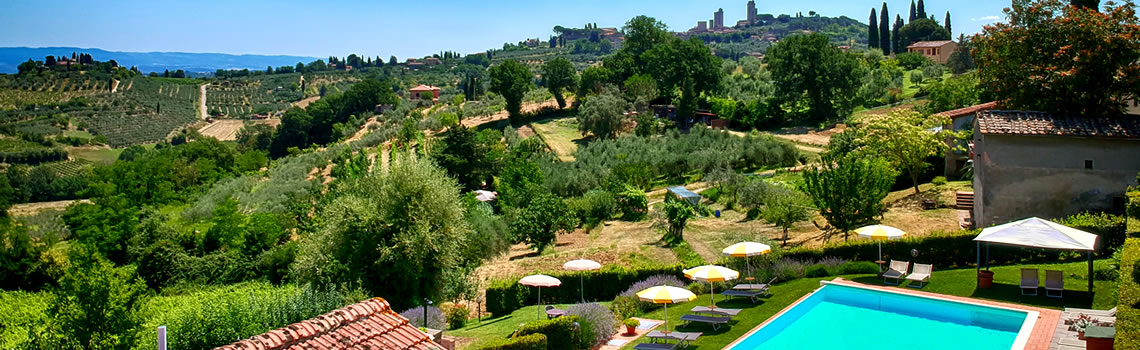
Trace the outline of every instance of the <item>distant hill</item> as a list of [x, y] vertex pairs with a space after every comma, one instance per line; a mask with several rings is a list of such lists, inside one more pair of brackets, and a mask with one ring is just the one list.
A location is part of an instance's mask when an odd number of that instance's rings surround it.
[[70, 57], [72, 53], [89, 53], [98, 61], [114, 60], [124, 67], [137, 66], [143, 73], [182, 69], [188, 72], [213, 72], [219, 69], [240, 69], [263, 70], [268, 66], [278, 67], [288, 65], [292, 66], [299, 62], [308, 63], [319, 58], [313, 57], [256, 55], [239, 55], [208, 53], [150, 52], [117, 52], [98, 49], [67, 47], [28, 48], [24, 47], [2, 47], [0, 51], [0, 73], [16, 73], [18, 65], [31, 58], [42, 62], [47, 55]]

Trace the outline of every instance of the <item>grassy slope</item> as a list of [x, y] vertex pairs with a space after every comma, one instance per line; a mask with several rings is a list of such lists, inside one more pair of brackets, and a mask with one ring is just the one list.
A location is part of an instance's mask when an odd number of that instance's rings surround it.
[[561, 161], [575, 161], [573, 154], [582, 142], [582, 136], [576, 128], [568, 126], [574, 121], [574, 118], [564, 118], [560, 119], [550, 119], [532, 122], [530, 126], [558, 156]]

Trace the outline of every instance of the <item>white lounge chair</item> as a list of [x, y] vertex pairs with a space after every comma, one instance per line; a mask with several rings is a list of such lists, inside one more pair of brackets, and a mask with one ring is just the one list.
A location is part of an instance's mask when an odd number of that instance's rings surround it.
[[692, 314], [685, 314], [679, 319], [686, 322], [681, 327], [688, 327], [692, 322], [708, 324], [715, 330], [719, 329], [720, 326], [728, 323], [732, 319], [729, 317], [707, 316]]
[[888, 284], [888, 279], [893, 279], [894, 281], [893, 285], [899, 285], [901, 281], [908, 272], [910, 263], [907, 261], [899, 261], [891, 260], [888, 270], [882, 274], [884, 284]]
[[[1038, 271], [1037, 269], [1030, 269], [1022, 268], [1021, 273], [1020, 286], [1022, 295], [1038, 295], [1039, 280]], [[1031, 293], [1026, 291], [1031, 289]]]
[[[1064, 286], [1064, 271], [1046, 270], [1045, 286], [1046, 296], [1049, 297], [1061, 298], [1063, 296]], [[1056, 293], [1056, 295], [1050, 294], [1051, 291]]]
[[933, 269], [931, 264], [921, 264], [915, 263], [911, 274], [907, 275], [906, 279], [911, 282], [919, 282], [918, 287], [913, 284], [908, 284], [909, 287], [922, 288], [925, 283], [929, 282]]

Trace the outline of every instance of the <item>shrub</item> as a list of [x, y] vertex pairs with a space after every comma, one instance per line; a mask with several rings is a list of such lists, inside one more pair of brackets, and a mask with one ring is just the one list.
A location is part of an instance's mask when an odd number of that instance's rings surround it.
[[1094, 280], [1101, 281], [1114, 281], [1118, 280], [1120, 276], [1120, 272], [1116, 268], [1110, 267], [1101, 267], [1095, 269], [1093, 275]]
[[1059, 219], [1054, 222], [1099, 235], [1097, 251], [1101, 252], [1110, 252], [1114, 251], [1123, 245], [1126, 237], [1126, 221], [1124, 216], [1101, 213], [1082, 213]]
[[612, 335], [616, 333], [617, 325], [617, 319], [612, 311], [600, 304], [596, 303], [573, 304], [567, 310], [570, 315], [578, 316], [582, 324], [581, 329], [581, 338], [588, 347], [599, 345], [608, 340]]
[[637, 282], [629, 286], [625, 291], [621, 293], [621, 296], [631, 296], [636, 297], [636, 293], [654, 286], [663, 286], [684, 287], [685, 285], [679, 278], [674, 275], [667, 275], [661, 274], [659, 275], [654, 275]]
[[947, 181], [946, 177], [942, 176], [937, 176], [932, 179], [931, 183], [935, 185], [940, 185], [938, 186], [944, 185], [948, 182]]
[[578, 348], [581, 343], [579, 339], [575, 337], [575, 328], [580, 327], [574, 324], [580, 320], [577, 316], [569, 315], [571, 316], [560, 317], [550, 320], [542, 320], [528, 323], [522, 326], [515, 335], [522, 336], [534, 334], [544, 334], [547, 339], [547, 350], [573, 350]]
[[[435, 329], [443, 329], [447, 325], [447, 321], [440, 307], [428, 306], [426, 315], [427, 319], [426, 328]], [[425, 318], [424, 306], [419, 306], [400, 312], [400, 315], [408, 319], [410, 324], [416, 327], [425, 327], [424, 316]]]
[[824, 266], [828, 271], [830, 275], [839, 275], [839, 267], [847, 262], [847, 260], [841, 258], [831, 257], [826, 257], [819, 260], [818, 263]]
[[807, 267], [805, 271], [805, 277], [826, 277], [831, 275], [826, 266], [820, 264], [816, 264]]
[[780, 281], [788, 281], [804, 277], [806, 264], [799, 260], [785, 258], [778, 261], [771, 267], [775, 277]]
[[693, 282], [688, 284], [685, 288], [691, 292], [698, 295], [703, 294], [707, 292], [707, 284], [702, 282]]
[[447, 322], [448, 329], [456, 329], [461, 328], [466, 324], [470, 311], [467, 306], [461, 303], [453, 303], [450, 302], [441, 304], [440, 308], [439, 308]]
[[622, 324], [628, 327], [636, 327], [640, 326], [640, 321], [636, 319], [630, 318], [625, 319]]
[[1140, 349], [1140, 298], [1140, 239], [1128, 239], [1124, 246], [1121, 267], [1122, 276], [1128, 276], [1119, 280], [1119, 299], [1117, 317], [1117, 333], [1115, 343], [1117, 349]]
[[546, 350], [548, 345], [546, 335], [539, 333], [524, 336], [514, 337], [506, 339], [497, 340], [486, 344], [479, 348], [482, 350]]
[[622, 215], [622, 219], [626, 221], [638, 221], [645, 217], [648, 210], [648, 200], [645, 192], [633, 186], [626, 185], [624, 190], [616, 194], [615, 198], [617, 203], [618, 209]]
[[859, 274], [876, 274], [880, 272], [880, 268], [877, 263], [864, 261], [860, 262], [851, 261], [843, 264], [838, 267], [838, 274], [842, 275]]
[[643, 302], [634, 296], [616, 296], [609, 307], [612, 312], [622, 318], [628, 318], [641, 315], [643, 312], [641, 308]]
[[[589, 300], [611, 300], [628, 289], [633, 289], [630, 286], [656, 275], [671, 275], [677, 282], [676, 286], [682, 286], [677, 277], [682, 269], [682, 265], [641, 267], [631, 268], [610, 265], [595, 271], [582, 272], [548, 271], [536, 271], [536, 273], [544, 273], [563, 280], [577, 280], [584, 277], [585, 297]], [[534, 289], [517, 284], [518, 278], [507, 278], [489, 282], [486, 292], [486, 310], [496, 316], [505, 315], [535, 300]], [[543, 291], [544, 303], [575, 303], [581, 299], [581, 293], [578, 288], [550, 288]]]

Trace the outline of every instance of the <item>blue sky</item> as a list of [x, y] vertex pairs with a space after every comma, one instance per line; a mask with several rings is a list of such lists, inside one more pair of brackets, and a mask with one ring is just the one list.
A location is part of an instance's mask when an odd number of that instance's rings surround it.
[[[586, 22], [595, 22], [602, 27], [619, 27], [631, 17], [644, 14], [658, 18], [675, 30], [687, 30], [700, 20], [708, 20], [717, 8], [725, 8], [725, 23], [729, 24], [745, 17], [746, 0], [643, 0], [637, 1], [597, 0], [551, 1], [532, 0], [478, 1], [465, 0], [403, 1], [185, 0], [122, 0], [110, 1], [72, 0], [38, 1], [4, 0], [0, 2], [0, 46], [64, 46], [91, 47], [117, 51], [163, 51], [298, 55], [320, 57], [353, 53], [371, 56], [419, 57], [445, 50], [472, 53], [533, 37], [548, 38], [554, 25], [579, 27]], [[1011, 3], [999, 0], [925, 0], [927, 12], [941, 21], [947, 10], [951, 12], [953, 34], [980, 32], [983, 25], [1003, 19], [1002, 9]], [[872, 7], [880, 8], [882, 1], [834, 0], [814, 0], [792, 1], [760, 0], [756, 2], [760, 13], [776, 14], [815, 11], [827, 16], [847, 16], [865, 22]], [[910, 1], [894, 0], [887, 2], [891, 15], [908, 12]]]

